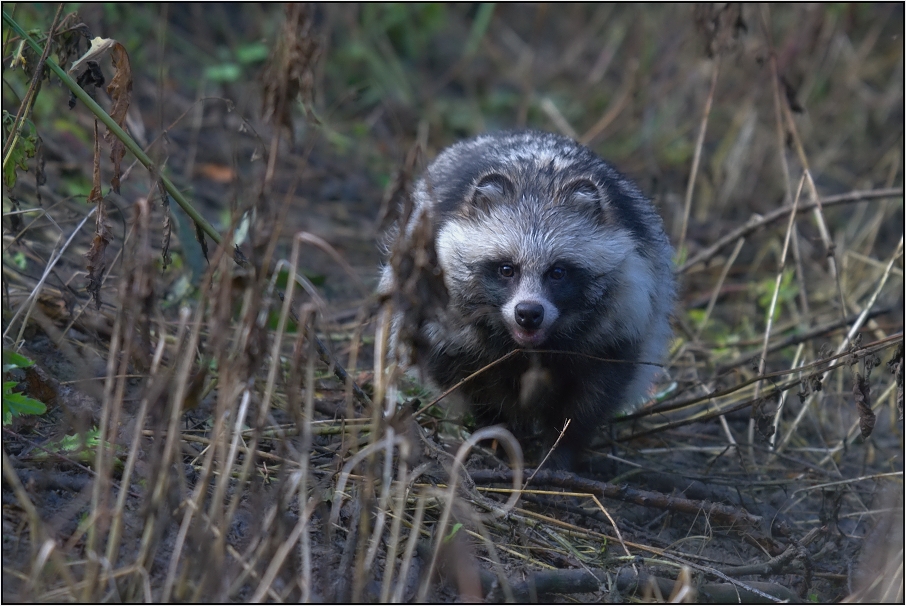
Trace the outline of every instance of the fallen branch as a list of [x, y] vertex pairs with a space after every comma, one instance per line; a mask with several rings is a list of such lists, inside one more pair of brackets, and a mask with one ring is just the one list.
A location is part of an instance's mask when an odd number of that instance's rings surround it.
[[[635, 571], [628, 566], [615, 573], [605, 569], [579, 569], [536, 571], [530, 572], [508, 581], [515, 600], [523, 602], [537, 602], [540, 596], [550, 594], [572, 594], [605, 591], [627, 595], [643, 594], [655, 587], [665, 597], [670, 596], [676, 585], [676, 580]], [[766, 604], [783, 602], [794, 603], [804, 603], [791, 589], [775, 583], [761, 582], [732, 583], [706, 583], [696, 588], [699, 596], [712, 603]], [[480, 570], [482, 588], [486, 596], [496, 590], [499, 585], [498, 577], [490, 570]]]
[[[535, 472], [526, 469], [526, 475], [534, 475], [534, 484], [552, 486], [568, 490], [664, 510], [693, 515], [705, 514], [713, 524], [728, 527], [746, 535], [773, 554], [781, 553], [784, 549], [763, 531], [765, 520], [760, 516], [753, 515], [739, 508], [713, 502], [687, 499], [665, 494], [635, 489], [625, 485], [617, 485], [585, 478], [569, 472], [543, 470]], [[513, 473], [508, 470], [478, 470], [469, 473], [474, 483], [512, 483]]]

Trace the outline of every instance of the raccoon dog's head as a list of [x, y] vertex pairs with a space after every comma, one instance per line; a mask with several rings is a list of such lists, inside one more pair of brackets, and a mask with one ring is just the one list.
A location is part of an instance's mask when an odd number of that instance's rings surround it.
[[458, 205], [447, 207], [437, 233], [437, 252], [453, 305], [465, 321], [485, 326], [494, 335], [505, 340], [507, 335], [517, 347], [568, 349], [599, 316], [618, 269], [634, 246], [630, 232], [618, 226], [608, 208], [606, 191], [593, 173], [562, 162], [561, 157], [508, 157], [502, 166], [486, 165], [470, 180]]

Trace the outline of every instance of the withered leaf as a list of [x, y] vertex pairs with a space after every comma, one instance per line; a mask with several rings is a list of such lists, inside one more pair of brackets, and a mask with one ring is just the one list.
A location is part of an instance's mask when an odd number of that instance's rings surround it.
[[95, 119], [94, 128], [94, 144], [93, 167], [92, 188], [86, 201], [90, 204], [96, 204], [102, 201], [100, 166], [100, 140], [98, 130], [98, 124]]
[[22, 229], [22, 223], [21, 216], [18, 211], [20, 210], [20, 200], [14, 196], [10, 195], [9, 197], [12, 207], [12, 212], [8, 215], [11, 231], [17, 233]]
[[816, 373], [812, 375], [808, 378], [810, 389], [814, 392], [818, 392], [822, 391], [823, 386], [822, 381], [820, 374]]
[[310, 104], [314, 85], [314, 66], [320, 54], [320, 44], [314, 30], [314, 21], [311, 7], [304, 3], [287, 3], [285, 11], [285, 21], [279, 40], [262, 74], [262, 80], [264, 85], [262, 114], [264, 119], [276, 125], [286, 126], [292, 133], [291, 109], [300, 96], [305, 104]]
[[868, 438], [871, 434], [875, 425], [876, 419], [875, 413], [871, 410], [870, 389], [870, 385], [867, 378], [857, 372], [855, 375], [855, 382], [853, 386], [853, 392], [860, 419], [860, 429], [863, 439]]
[[93, 185], [87, 201], [97, 205], [95, 232], [90, 249], [85, 255], [87, 260], [88, 282], [87, 290], [95, 303], [96, 309], [101, 308], [100, 291], [106, 264], [105, 255], [107, 246], [112, 239], [112, 234], [107, 217], [105, 201], [101, 193], [100, 158], [100, 139], [96, 120], [95, 125], [95, 139], [93, 169]]
[[[87, 62], [85, 71], [79, 75], [76, 81], [80, 87], [87, 90], [85, 86], [100, 87], [105, 83], [105, 79], [98, 63], [92, 60]], [[69, 104], [69, 108], [72, 109], [75, 107], [77, 99], [74, 93], [70, 93]]]
[[208, 250], [206, 242], [204, 230], [199, 223], [193, 221], [195, 229], [196, 238], [200, 245], [205, 259], [209, 262], [208, 254]]
[[[125, 129], [125, 121], [131, 99], [133, 80], [128, 54], [123, 46], [115, 41], [111, 53], [111, 57], [115, 72], [113, 79], [106, 90], [113, 100], [113, 105], [110, 112], [111, 117], [120, 127]], [[121, 162], [125, 154], [125, 144], [108, 129], [105, 135], [105, 139], [111, 146], [110, 157], [114, 165], [114, 174], [111, 180], [111, 185], [114, 192], [119, 193], [120, 185], [120, 177], [122, 173]]]
[[891, 359], [887, 364], [888, 371], [895, 376], [895, 382], [897, 386], [896, 399], [896, 403], [898, 411], [898, 421], [904, 421], [904, 346], [902, 340]]
[[[110, 116], [120, 127], [125, 129], [125, 120], [131, 100], [133, 80], [128, 54], [122, 44], [113, 39], [96, 37], [92, 40], [90, 49], [71, 66], [69, 72], [74, 72], [83, 64], [88, 65], [91, 79], [98, 86], [103, 82], [103, 78], [98, 67], [96, 75], [94, 72], [98, 59], [106, 53], [110, 51], [112, 64], [115, 71], [113, 78], [106, 90], [113, 102], [110, 112]], [[111, 181], [111, 185], [114, 192], [119, 193], [120, 189], [121, 163], [125, 153], [125, 144], [108, 129], [104, 138], [111, 146], [110, 157], [114, 166], [114, 173]], [[96, 64], [94, 68], [90, 67], [92, 63]], [[72, 100], [69, 107], [73, 107]]]
[[38, 200], [40, 205], [40, 187], [46, 184], [47, 178], [45, 170], [46, 162], [44, 151], [43, 139], [38, 135], [36, 135], [35, 146], [35, 179], [36, 189], [38, 193]]
[[[759, 398], [753, 405], [752, 412], [757, 432], [763, 441], [768, 442], [776, 430], [775, 424], [776, 406], [779, 402], [780, 392], [776, 391]], [[775, 406], [769, 406], [772, 402]]]
[[408, 152], [404, 163], [397, 171], [382, 200], [378, 215], [378, 230], [383, 233], [393, 224], [397, 222], [401, 213], [408, 203], [410, 207], [406, 211], [411, 215], [411, 191], [414, 178], [414, 174], [421, 156], [420, 146], [417, 142]]
[[708, 57], [723, 55], [738, 48], [740, 38], [748, 29], [743, 18], [742, 5], [738, 3], [713, 4], [709, 3], [697, 3], [694, 10], [694, 19], [697, 27], [705, 42], [705, 51]]
[[87, 25], [81, 21], [78, 13], [74, 12], [64, 17], [59, 26], [59, 31], [54, 37], [54, 46], [53, 51], [57, 54], [60, 66], [65, 67], [73, 58], [82, 54], [80, 51], [82, 40], [88, 40], [91, 38], [90, 31]]
[[106, 261], [105, 257], [106, 249], [112, 238], [112, 233], [107, 219], [106, 206], [103, 199], [98, 201], [97, 212], [96, 228], [90, 249], [85, 255], [87, 259], [88, 281], [87, 290], [95, 303], [96, 308], [99, 309], [101, 304], [100, 293], [103, 276], [106, 269]]
[[806, 400], [809, 394], [809, 392], [806, 386], [806, 383], [801, 383], [799, 391], [796, 393], [801, 403], [805, 403]]
[[96, 61], [116, 44], [115, 40], [97, 37], [91, 40], [91, 44], [89, 50], [72, 64], [68, 71], [73, 74], [82, 64], [92, 60]]
[[162, 242], [162, 264], [164, 271], [169, 266], [172, 260], [169, 251], [172, 229], [172, 218], [170, 210], [169, 198], [162, 180], [158, 179], [157, 184], [164, 213], [163, 235]]

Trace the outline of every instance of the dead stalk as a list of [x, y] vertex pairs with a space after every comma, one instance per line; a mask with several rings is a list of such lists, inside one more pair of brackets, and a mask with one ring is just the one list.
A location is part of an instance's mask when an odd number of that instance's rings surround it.
[[680, 250], [684, 248], [692, 202], [692, 198], [700, 162], [703, 145], [711, 110], [720, 68], [720, 55], [718, 54], [714, 59], [711, 82], [696, 142], [692, 165], [686, 190], [680, 235], [676, 249]]
[[[768, 346], [773, 325], [773, 320], [776, 309], [778, 297], [782, 280], [783, 271], [785, 267], [791, 239], [794, 227], [796, 212], [804, 183], [807, 173], [801, 179], [793, 203], [793, 207], [787, 227], [781, 257], [778, 262], [778, 267], [771, 299], [767, 312], [762, 350], [759, 360], [758, 374], [764, 374]], [[754, 453], [751, 449], [755, 439], [755, 420], [750, 418], [748, 430], [748, 437], [750, 460], [754, 461]], [[761, 382], [756, 382], [755, 387], [754, 399], [757, 401], [761, 394]]]

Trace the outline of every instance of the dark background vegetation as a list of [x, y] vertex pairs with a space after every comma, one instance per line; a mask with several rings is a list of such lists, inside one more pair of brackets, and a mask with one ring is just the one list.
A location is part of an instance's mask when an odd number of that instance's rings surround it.
[[[340, 382], [292, 327], [285, 336], [276, 381], [268, 378], [281, 299], [266, 296], [269, 243], [282, 260], [301, 230], [324, 241], [302, 246], [299, 267], [323, 302], [312, 326], [333, 355], [375, 399], [386, 389], [374, 363], [378, 249], [382, 209], [415, 149], [415, 172], [451, 142], [489, 130], [532, 127], [578, 138], [639, 183], [661, 212], [676, 250], [682, 293], [676, 313], [676, 340], [661, 388], [668, 401], [689, 405], [615, 426], [607, 445], [601, 440], [587, 472], [602, 481], [717, 504], [759, 517], [758, 529], [740, 533], [728, 519], [689, 514], [667, 505], [653, 510], [642, 498], [604, 501], [626, 541], [584, 498], [526, 495], [518, 514], [485, 527], [460, 510], [457, 518], [474, 535], [441, 554], [442, 580], [431, 589], [434, 600], [476, 595], [468, 579], [490, 570], [516, 593], [487, 587], [483, 593], [499, 599], [520, 595], [515, 585], [523, 571], [591, 569], [599, 576], [580, 600], [638, 592], [666, 599], [673, 587], [695, 588], [703, 601], [739, 581], [778, 597], [826, 602], [853, 596], [902, 600], [903, 4], [692, 5], [542, 4], [313, 4], [295, 47], [300, 94], [284, 102], [275, 93], [286, 74], [274, 67], [292, 9], [277, 4], [64, 4], [91, 35], [116, 39], [127, 51], [134, 81], [126, 124], [132, 136], [201, 213], [223, 234], [250, 223], [247, 237], [235, 236], [257, 272], [220, 257], [209, 238], [208, 262], [197, 241], [190, 220], [171, 202], [174, 225], [168, 251], [174, 262], [161, 266], [165, 219], [154, 175], [126, 154], [121, 194], [107, 198], [112, 237], [99, 310], [88, 300], [84, 255], [92, 242], [92, 219], [78, 233], [36, 295], [30, 298], [51, 258], [91, 208], [94, 118], [80, 102], [70, 111], [69, 93], [52, 74], [42, 85], [29, 115], [43, 144], [12, 187], [3, 186], [3, 350], [16, 350], [37, 362], [3, 377], [48, 406], [48, 413], [18, 416], [4, 430], [3, 599], [385, 599], [397, 584], [412, 600], [430, 564], [432, 543], [417, 548], [410, 567], [391, 580], [409, 525], [431, 530], [444, 502], [426, 488], [410, 492], [398, 511], [368, 482], [444, 483], [441, 471], [425, 477], [358, 467], [360, 481], [345, 502], [333, 490], [352, 454], [395, 433]], [[3, 24], [3, 110], [15, 117], [31, 81], [30, 71], [10, 68], [17, 37]], [[799, 215], [782, 265], [789, 213], [713, 248], [722, 238], [798, 199], [838, 201]], [[4, 4], [3, 9], [37, 37], [49, 29], [57, 4]], [[236, 415], [242, 387], [251, 385], [251, 414], [242, 437], [261, 448], [227, 454], [239, 432], [219, 425], [218, 414]], [[871, 438], [861, 438], [855, 385], [867, 375], [877, 421]], [[120, 486], [127, 451], [111, 451], [105, 468], [97, 433], [127, 448], [140, 435], [129, 489]], [[162, 446], [168, 419], [186, 408], [176, 446]], [[190, 325], [201, 334], [196, 344], [179, 332], [179, 308], [194, 310]], [[122, 520], [122, 547], [111, 553], [109, 515]], [[469, 469], [495, 469], [501, 462], [485, 451]], [[370, 428], [348, 430], [338, 417], [370, 419]], [[169, 334], [160, 367], [152, 360], [159, 335]], [[383, 528], [381, 512], [399, 513], [405, 525]], [[113, 170], [101, 142], [104, 193]], [[267, 330], [257, 330], [255, 309], [272, 313]], [[309, 435], [315, 418], [337, 432]], [[861, 349], [851, 349], [848, 330], [857, 323]], [[128, 490], [120, 514], [109, 513], [121, 490]], [[62, 448], [65, 436], [82, 436], [86, 445]], [[298, 415], [306, 396], [317, 417]], [[776, 290], [776, 311], [768, 333], [767, 314]], [[417, 420], [433, 431], [437, 412]], [[565, 580], [554, 593], [580, 592]], [[727, 397], [691, 401], [728, 388]], [[100, 62], [108, 82], [114, 72], [109, 60]], [[634, 565], [634, 586], [619, 575]], [[790, 372], [755, 383], [758, 374]], [[93, 96], [110, 110], [102, 87]]]

